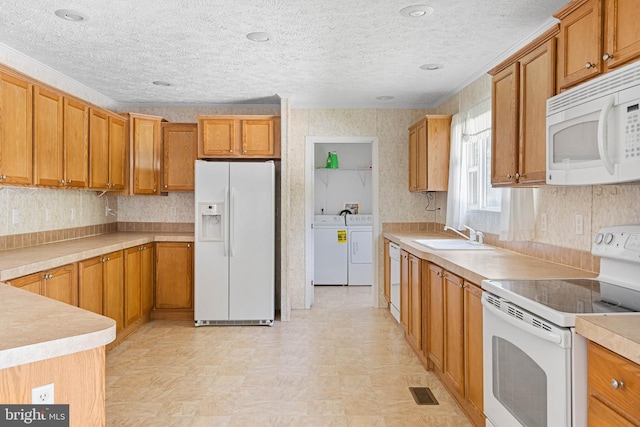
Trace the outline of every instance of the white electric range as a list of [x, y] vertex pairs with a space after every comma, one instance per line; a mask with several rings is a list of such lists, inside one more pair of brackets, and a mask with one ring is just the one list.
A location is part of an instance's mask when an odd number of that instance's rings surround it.
[[594, 279], [486, 280], [482, 281], [484, 368], [484, 409], [488, 426], [507, 427], [521, 425], [529, 427], [547, 426], [580, 427], [587, 425], [586, 339], [575, 333], [575, 315], [603, 314], [622, 315], [640, 311], [640, 225], [606, 227], [596, 235], [592, 247], [592, 254], [601, 257], [600, 274]]

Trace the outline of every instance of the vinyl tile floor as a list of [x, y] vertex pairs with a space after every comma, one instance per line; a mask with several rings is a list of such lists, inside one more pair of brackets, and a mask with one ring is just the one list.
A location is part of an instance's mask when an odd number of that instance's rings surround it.
[[[289, 322], [276, 321], [273, 327], [258, 326], [194, 327], [192, 322], [151, 321], [106, 355], [106, 406], [107, 426], [237, 426], [241, 427], [284, 426], [399, 426], [472, 426], [434, 375], [424, 369], [404, 339], [402, 330], [387, 310], [370, 308], [371, 287], [316, 287], [314, 304], [311, 310], [294, 310]], [[409, 387], [429, 386], [440, 405], [417, 405], [410, 394]]]

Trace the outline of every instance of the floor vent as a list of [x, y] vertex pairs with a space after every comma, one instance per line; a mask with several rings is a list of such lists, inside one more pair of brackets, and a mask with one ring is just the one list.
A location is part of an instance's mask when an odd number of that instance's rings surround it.
[[431, 391], [428, 387], [409, 387], [411, 393], [415, 401], [419, 405], [437, 405], [439, 404], [437, 400]]

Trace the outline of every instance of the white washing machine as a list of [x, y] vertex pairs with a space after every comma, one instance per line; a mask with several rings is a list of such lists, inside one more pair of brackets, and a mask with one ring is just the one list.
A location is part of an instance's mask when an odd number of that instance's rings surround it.
[[348, 271], [347, 263], [348, 257], [347, 229], [344, 216], [335, 215], [318, 215], [314, 217], [314, 285], [347, 285]]
[[373, 268], [372, 264], [373, 256], [372, 245], [373, 247], [372, 234], [372, 215], [347, 215], [346, 220], [348, 235], [349, 252], [348, 263], [348, 286], [371, 286], [373, 283]]

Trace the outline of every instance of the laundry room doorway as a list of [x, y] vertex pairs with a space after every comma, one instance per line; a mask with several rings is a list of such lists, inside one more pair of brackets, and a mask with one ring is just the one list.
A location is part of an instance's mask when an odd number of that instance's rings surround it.
[[374, 137], [306, 137], [305, 204], [305, 268], [306, 272], [305, 295], [305, 307], [310, 308], [314, 301], [314, 285], [357, 286], [371, 286], [371, 306], [378, 306], [378, 246], [379, 226], [378, 139]]

